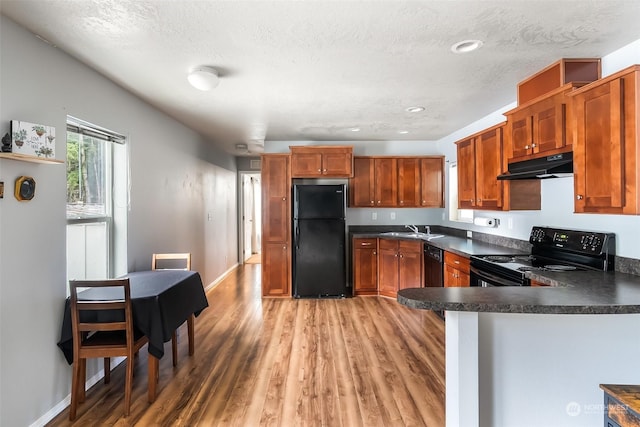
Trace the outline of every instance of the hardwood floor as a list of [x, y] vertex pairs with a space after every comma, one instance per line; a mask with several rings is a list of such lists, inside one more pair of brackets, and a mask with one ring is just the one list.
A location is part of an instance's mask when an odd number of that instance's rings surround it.
[[[287, 426], [300, 425], [345, 426], [444, 426], [444, 325], [432, 312], [405, 308], [393, 300], [380, 297], [361, 297], [337, 300], [262, 299], [260, 295], [260, 264], [244, 264], [208, 293], [209, 306], [195, 321], [196, 352], [192, 358], [188, 356], [186, 325], [180, 331], [178, 367], [171, 364], [170, 343], [166, 344], [166, 356], [160, 362], [160, 378], [157, 400], [151, 405], [146, 397], [147, 353], [143, 349], [136, 361], [131, 413], [127, 418], [123, 416], [124, 363], [113, 370], [110, 384], [99, 383], [87, 392], [86, 401], [78, 406], [77, 425], [230, 426]], [[51, 426], [68, 426], [68, 408], [51, 422]]]

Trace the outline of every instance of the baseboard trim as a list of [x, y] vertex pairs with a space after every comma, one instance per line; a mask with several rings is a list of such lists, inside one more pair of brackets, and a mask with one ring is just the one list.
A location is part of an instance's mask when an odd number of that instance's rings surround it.
[[221, 282], [231, 273], [236, 269], [238, 268], [240, 264], [236, 263], [231, 267], [227, 270], [215, 280], [208, 285], [206, 286], [205, 291], [208, 291], [214, 288]]

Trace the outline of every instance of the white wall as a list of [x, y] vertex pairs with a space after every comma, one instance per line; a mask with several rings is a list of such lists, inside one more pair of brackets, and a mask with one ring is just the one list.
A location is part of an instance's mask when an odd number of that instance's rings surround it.
[[[350, 224], [434, 224], [527, 240], [532, 226], [539, 225], [612, 232], [617, 234], [617, 255], [632, 258], [640, 258], [640, 246], [636, 243], [640, 236], [638, 225], [640, 221], [639, 216], [613, 215], [573, 214], [573, 177], [542, 180], [542, 209], [538, 211], [513, 211], [509, 212], [487, 211], [475, 211], [476, 216], [494, 217], [500, 219], [500, 226], [496, 228], [481, 227], [466, 223], [449, 221], [443, 209], [348, 209], [348, 220]], [[436, 154], [445, 155], [447, 172], [445, 188], [448, 192], [449, 184], [448, 168], [451, 162], [457, 159], [455, 141], [482, 130], [505, 121], [505, 117], [502, 113], [516, 107], [516, 101], [437, 141], [378, 141], [372, 142], [328, 141], [277, 141], [265, 142], [265, 152], [287, 152], [289, 145], [354, 145], [354, 152], [358, 155], [427, 155]], [[631, 65], [640, 63], [640, 39], [602, 58], [602, 71], [604, 77]], [[371, 212], [378, 212], [377, 222], [371, 219]], [[390, 219], [390, 212], [396, 212], [396, 221]]]
[[[44, 43], [4, 16], [0, 16], [0, 133], [9, 132], [9, 120], [22, 120], [54, 126], [57, 130], [56, 157], [64, 160], [66, 118], [68, 114], [127, 135], [130, 143], [131, 194], [128, 215], [128, 259], [117, 271], [148, 269], [152, 253], [162, 251], [189, 251], [193, 253], [193, 267], [201, 273], [207, 285], [237, 263], [236, 159], [218, 151], [199, 135], [160, 112], [59, 50]], [[2, 159], [0, 163], [0, 181], [5, 182], [5, 196], [0, 203], [0, 426], [24, 426], [47, 419], [48, 412], [67, 397], [70, 391], [71, 371], [57, 346], [66, 291], [65, 228], [66, 177], [64, 165], [43, 165]], [[19, 175], [31, 175], [37, 182], [35, 199], [19, 203], [13, 196], [13, 183]]]

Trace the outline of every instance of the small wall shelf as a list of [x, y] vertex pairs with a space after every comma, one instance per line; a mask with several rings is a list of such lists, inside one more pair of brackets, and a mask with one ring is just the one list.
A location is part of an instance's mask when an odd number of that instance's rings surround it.
[[55, 159], [39, 157], [26, 155], [15, 153], [0, 153], [0, 159], [2, 158], [21, 161], [37, 163], [48, 164], [59, 164], [64, 163], [64, 161]]

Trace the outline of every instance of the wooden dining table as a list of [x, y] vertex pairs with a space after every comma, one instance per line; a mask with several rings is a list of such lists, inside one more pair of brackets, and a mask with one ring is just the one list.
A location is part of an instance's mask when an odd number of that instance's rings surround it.
[[[134, 328], [148, 338], [149, 402], [154, 402], [156, 393], [159, 361], [164, 355], [164, 343], [170, 340], [175, 330], [186, 321], [189, 323], [189, 346], [191, 355], [194, 347], [193, 326], [193, 319], [201, 313], [208, 305], [201, 278], [198, 272], [178, 270], [155, 270], [129, 273], [121, 278], [128, 278], [130, 282], [132, 309]], [[71, 321], [70, 300], [66, 298], [60, 338], [57, 344], [69, 364], [73, 364], [73, 337]], [[123, 298], [115, 288], [95, 288], [82, 291], [78, 296], [85, 300], [110, 300]], [[90, 316], [94, 313], [83, 313], [82, 321], [91, 321]], [[123, 315], [115, 312], [114, 317]]]

